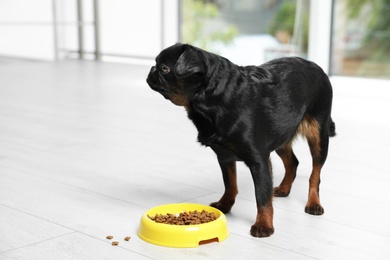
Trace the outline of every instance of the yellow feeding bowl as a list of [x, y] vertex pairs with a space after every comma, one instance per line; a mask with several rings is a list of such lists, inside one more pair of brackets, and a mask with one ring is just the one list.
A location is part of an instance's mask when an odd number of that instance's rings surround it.
[[[225, 215], [217, 209], [212, 207], [199, 204], [180, 203], [178, 204], [168, 204], [155, 207], [149, 210], [142, 216], [138, 232], [138, 236], [143, 240], [150, 243], [161, 246], [185, 248], [194, 247], [198, 247], [199, 244], [216, 241], [220, 242], [226, 239], [229, 234], [227, 227], [227, 223]], [[217, 219], [207, 223], [187, 225], [175, 225], [160, 223], [151, 220], [148, 216], [154, 217], [156, 214], [160, 214], [164, 215], [168, 214], [179, 214], [183, 212], [196, 211], [200, 212], [204, 210], [215, 215]]]

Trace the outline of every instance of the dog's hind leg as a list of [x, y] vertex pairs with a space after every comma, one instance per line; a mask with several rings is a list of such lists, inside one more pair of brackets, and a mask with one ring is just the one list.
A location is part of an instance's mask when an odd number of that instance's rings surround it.
[[304, 133], [308, 141], [312, 157], [313, 167], [309, 182], [309, 190], [308, 201], [305, 208], [305, 212], [312, 215], [321, 215], [325, 212], [320, 202], [319, 195], [320, 175], [322, 167], [326, 161], [328, 150], [329, 138], [328, 121], [323, 119], [321, 123], [312, 117], [306, 117], [306, 128]]
[[219, 160], [220, 167], [223, 175], [223, 179], [225, 188], [225, 192], [221, 198], [218, 202], [211, 203], [210, 206], [214, 207], [220, 210], [224, 213], [228, 213], [231, 209], [235, 202], [236, 195], [238, 194], [237, 182], [236, 171], [236, 162], [234, 161], [227, 161]]
[[285, 197], [289, 195], [292, 185], [293, 182], [296, 176], [296, 172], [299, 162], [294, 153], [292, 149], [292, 143], [291, 141], [287, 143], [282, 147], [276, 150], [276, 152], [282, 160], [285, 168], [285, 175], [282, 181], [279, 186], [274, 188], [273, 192], [275, 197]]

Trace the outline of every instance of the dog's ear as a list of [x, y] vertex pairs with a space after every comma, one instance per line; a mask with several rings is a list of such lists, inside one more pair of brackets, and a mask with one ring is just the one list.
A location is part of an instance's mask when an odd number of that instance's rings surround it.
[[197, 50], [191, 46], [187, 46], [186, 50], [183, 53], [179, 58], [174, 68], [174, 72], [176, 77], [180, 79], [185, 78], [189, 76], [197, 73], [200, 74], [204, 74], [205, 72], [205, 67], [203, 62]]

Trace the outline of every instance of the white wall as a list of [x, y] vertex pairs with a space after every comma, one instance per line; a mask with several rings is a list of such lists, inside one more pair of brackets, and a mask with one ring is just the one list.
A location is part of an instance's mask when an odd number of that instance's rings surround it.
[[[0, 56], [6, 56], [35, 59], [50, 60], [55, 60], [57, 54], [58, 58], [77, 57], [78, 45], [77, 0], [0, 0]], [[103, 60], [128, 58], [133, 57], [153, 59], [162, 49], [177, 42], [179, 38], [179, 0], [99, 0], [100, 22], [100, 39], [101, 51]], [[83, 0], [83, 7], [84, 35], [83, 39], [85, 53], [95, 53], [95, 42], [93, 20], [93, 0]], [[53, 11], [54, 7], [56, 11], [54, 16]]]
[[9, 56], [21, 58], [40, 59], [50, 60], [54, 59], [54, 33], [52, 25], [52, 9], [51, 0], [36, 0], [32, 1], [24, 0], [0, 0], [0, 56]]
[[102, 53], [122, 54], [138, 56], [147, 56], [158, 51], [160, 47], [161, 31], [161, 10], [162, 6], [160, 1], [150, 0], [137, 1], [137, 6], [130, 1], [126, 0], [101, 0], [101, 25]]

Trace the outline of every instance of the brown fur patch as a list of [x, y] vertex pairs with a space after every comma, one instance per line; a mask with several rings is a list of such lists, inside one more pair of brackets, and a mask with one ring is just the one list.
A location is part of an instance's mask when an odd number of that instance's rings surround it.
[[228, 180], [228, 186], [227, 186], [223, 195], [219, 201], [211, 204], [211, 206], [215, 207], [219, 209], [223, 212], [226, 213], [230, 211], [235, 202], [235, 199], [238, 193], [237, 181], [236, 170], [236, 162], [234, 162], [227, 168]]
[[314, 165], [313, 168], [309, 181], [309, 204], [317, 203], [317, 204], [321, 203], [319, 201], [319, 189], [320, 179], [321, 165]]
[[227, 186], [224, 194], [220, 201], [220, 202], [224, 201], [226, 204], [230, 204], [230, 202], [235, 200], [235, 198], [238, 193], [237, 181], [236, 170], [236, 162], [234, 162], [227, 168], [228, 180], [228, 186]]
[[279, 186], [274, 188], [274, 196], [279, 197], [285, 197], [289, 195], [291, 188], [293, 182], [296, 176], [296, 172], [298, 164], [298, 162], [292, 150], [292, 144], [293, 143], [289, 142], [281, 148], [276, 151], [282, 160], [285, 168], [285, 175], [282, 181]]
[[260, 207], [259, 206], [256, 220], [256, 224], [259, 224], [266, 227], [273, 227], [273, 212], [272, 199], [271, 199], [268, 204], [269, 205], [262, 207]]
[[298, 128], [297, 132], [307, 137], [319, 139], [319, 125], [316, 119], [308, 115], [306, 115], [301, 122]]
[[298, 133], [302, 135], [307, 138], [312, 153], [313, 159], [317, 156], [321, 155], [320, 154], [321, 149], [320, 144], [320, 127], [316, 119], [310, 116], [306, 115], [299, 126], [297, 132]]
[[258, 207], [258, 210], [255, 224], [251, 226], [251, 235], [257, 237], [267, 237], [273, 234], [274, 233], [273, 220], [273, 215], [272, 196], [271, 198], [266, 206]]
[[189, 102], [187, 98], [179, 93], [175, 94], [173, 94], [170, 98], [170, 99], [174, 104], [179, 106], [183, 106], [187, 108], [189, 106]]
[[309, 184], [309, 190], [308, 201], [305, 208], [305, 212], [306, 212], [313, 215], [322, 215], [324, 212], [323, 206], [322, 208], [319, 197], [319, 196], [320, 174], [322, 166], [323, 165], [316, 163], [314, 163], [312, 172], [310, 177]]

